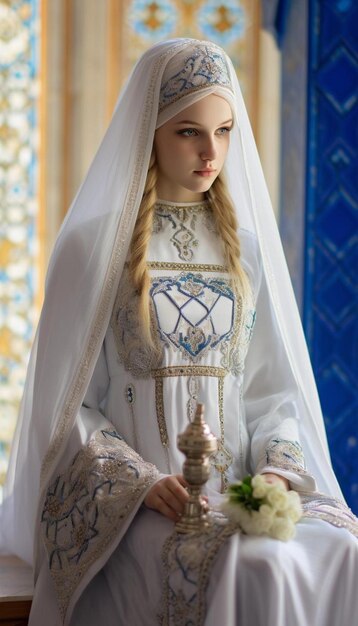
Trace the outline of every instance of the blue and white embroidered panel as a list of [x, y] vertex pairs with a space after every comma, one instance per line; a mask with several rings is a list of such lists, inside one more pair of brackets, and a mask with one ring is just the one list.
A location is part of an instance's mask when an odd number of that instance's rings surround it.
[[153, 279], [151, 292], [160, 338], [183, 353], [184, 357], [194, 362], [202, 358], [209, 349], [214, 349], [222, 342], [230, 339], [234, 326], [234, 294], [227, 280], [222, 278], [204, 278], [201, 274], [183, 273], [178, 276]]

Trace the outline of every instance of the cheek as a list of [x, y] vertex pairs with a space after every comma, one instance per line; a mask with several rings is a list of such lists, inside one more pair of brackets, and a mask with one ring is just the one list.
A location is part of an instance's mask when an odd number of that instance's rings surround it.
[[183, 152], [181, 146], [174, 142], [168, 142], [168, 144], [162, 144], [157, 152], [157, 161], [159, 173], [167, 177], [172, 178], [177, 177], [182, 170], [183, 164], [187, 163], [188, 158]]
[[176, 137], [171, 136], [167, 138], [162, 138], [154, 142], [154, 146], [156, 153], [158, 164], [164, 169], [169, 169], [177, 162], [182, 158], [185, 158], [186, 151], [185, 146], [185, 142], [180, 141], [176, 140]]
[[158, 165], [161, 167], [165, 167], [166, 163], [170, 160], [172, 152], [171, 147], [171, 140], [168, 134], [162, 133], [158, 130], [154, 142], [154, 147], [156, 155]]
[[225, 139], [220, 145], [219, 151], [222, 162], [225, 161], [228, 152], [230, 140], [229, 138], [230, 137], [226, 138]]
[[171, 167], [182, 167], [186, 165], [191, 158], [192, 154], [192, 149], [190, 149], [189, 142], [181, 141], [177, 142], [173, 142], [170, 147], [167, 151], [166, 160], [166, 164]]

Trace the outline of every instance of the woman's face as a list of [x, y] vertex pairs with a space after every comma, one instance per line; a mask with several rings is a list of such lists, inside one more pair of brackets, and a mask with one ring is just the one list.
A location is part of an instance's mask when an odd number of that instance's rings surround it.
[[203, 200], [204, 195], [220, 172], [224, 164], [229, 145], [229, 134], [233, 124], [233, 119], [230, 106], [224, 98], [211, 94], [188, 107], [167, 122], [156, 131], [154, 141], [158, 170], [157, 194], [159, 199], [177, 202], [190, 202]]

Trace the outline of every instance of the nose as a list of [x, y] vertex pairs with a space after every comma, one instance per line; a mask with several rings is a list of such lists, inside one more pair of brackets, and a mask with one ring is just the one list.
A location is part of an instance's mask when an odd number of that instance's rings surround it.
[[206, 137], [203, 141], [202, 146], [201, 144], [200, 158], [204, 161], [214, 161], [216, 157], [217, 153], [217, 151], [214, 138], [212, 137]]

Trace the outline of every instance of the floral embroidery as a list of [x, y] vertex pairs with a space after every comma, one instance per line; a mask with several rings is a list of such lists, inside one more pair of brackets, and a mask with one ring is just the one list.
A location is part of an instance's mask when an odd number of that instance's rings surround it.
[[138, 297], [129, 278], [129, 273], [127, 268], [125, 268], [120, 281], [110, 323], [112, 328], [119, 357], [124, 364], [127, 371], [130, 371], [135, 377], [148, 378], [152, 368], [157, 367], [161, 364], [162, 356], [159, 344], [156, 350], [149, 346], [143, 339], [140, 321], [138, 314]]
[[266, 455], [267, 465], [275, 467], [289, 471], [293, 471], [299, 473], [306, 473], [305, 462], [302, 447], [297, 441], [292, 441], [276, 438], [271, 440], [270, 444], [266, 449]]
[[249, 345], [255, 320], [255, 310], [248, 308], [243, 321], [241, 296], [233, 291], [230, 278], [223, 277], [207, 277], [195, 272], [185, 272], [172, 276], [165, 275], [153, 278], [150, 293], [152, 301], [152, 327], [156, 345], [155, 351], [143, 341], [138, 313], [138, 298], [129, 280], [127, 267], [122, 275], [111, 319], [111, 324], [119, 356], [127, 371], [140, 378], [147, 378], [151, 376], [151, 371], [161, 366], [164, 348], [180, 351], [185, 360], [195, 363], [201, 360], [209, 350], [220, 348], [222, 355], [220, 366], [238, 376], [243, 372], [245, 359]]
[[157, 477], [159, 471], [151, 464], [146, 462], [133, 450], [124, 441], [115, 431], [98, 431], [83, 449], [78, 452], [69, 468], [55, 479], [47, 490], [41, 518], [43, 538], [48, 555], [49, 566], [58, 599], [61, 614], [64, 618], [70, 600], [76, 588], [93, 563], [109, 548], [111, 543], [119, 533], [128, 516], [134, 511], [144, 491]]
[[201, 359], [209, 349], [214, 349], [223, 341], [229, 341], [233, 332], [235, 317], [235, 297], [227, 279], [219, 278], [204, 279], [201, 274], [183, 273], [176, 277], [162, 277], [153, 279], [150, 293], [152, 298], [160, 337], [166, 345], [181, 351], [185, 358], [195, 362]]
[[159, 106], [160, 112], [168, 106], [182, 97], [197, 90], [216, 85], [232, 90], [229, 71], [225, 58], [222, 53], [221, 49], [212, 44], [204, 44], [200, 42], [183, 62], [179, 71], [165, 81], [160, 91]]
[[162, 558], [164, 569], [164, 580], [161, 613], [158, 617], [161, 626], [186, 626], [190, 624], [200, 626], [204, 623], [206, 612], [206, 600], [205, 595], [214, 561], [220, 549], [231, 535], [237, 531], [237, 527], [229, 523], [217, 513], [213, 513], [213, 523], [209, 528], [197, 533], [186, 534], [172, 533], [163, 545]]
[[235, 331], [232, 338], [230, 349], [227, 344], [222, 344], [220, 348], [222, 353], [221, 365], [230, 371], [236, 376], [243, 374], [245, 360], [251, 339], [256, 318], [256, 310], [250, 307], [248, 302], [245, 309], [245, 314], [243, 315], [243, 307], [241, 297], [237, 295], [236, 304], [236, 319], [239, 320], [235, 327]]
[[[161, 232], [166, 224], [169, 223], [173, 231], [170, 241], [176, 249], [181, 260], [189, 262], [193, 259], [194, 253], [194, 248], [197, 247], [199, 242], [195, 234], [196, 226], [200, 213], [204, 212], [204, 215], [212, 214], [208, 203], [204, 203], [199, 205], [180, 207], [182, 206], [174, 206], [163, 204], [157, 204], [153, 221], [153, 233], [157, 234]], [[206, 222], [213, 220], [206, 220]]]

